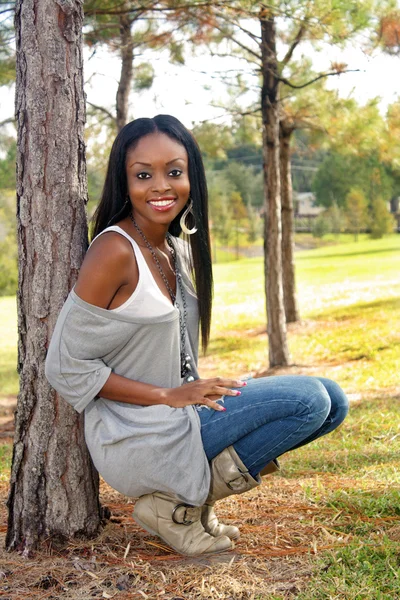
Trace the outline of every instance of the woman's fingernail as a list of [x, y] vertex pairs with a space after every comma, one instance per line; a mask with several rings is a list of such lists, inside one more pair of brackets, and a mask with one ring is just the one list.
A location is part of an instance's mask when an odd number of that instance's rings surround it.
[[242, 384], [243, 386], [247, 386], [247, 382], [245, 381], [243, 381]]
[[224, 407], [220, 407], [219, 411], [224, 411], [225, 413], [226, 409], [225, 407]]
[[241, 395], [241, 392], [237, 390], [235, 392], [236, 397], [237, 396]]
[[247, 382], [245, 381], [238, 381], [238, 385], [242, 386], [246, 386], [247, 384]]

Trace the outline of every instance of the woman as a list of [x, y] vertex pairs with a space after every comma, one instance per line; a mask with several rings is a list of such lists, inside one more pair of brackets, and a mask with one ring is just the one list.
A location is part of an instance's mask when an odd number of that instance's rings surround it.
[[[216, 500], [260, 486], [261, 476], [278, 468], [276, 457], [335, 429], [348, 413], [347, 399], [337, 384], [325, 379], [297, 376], [273, 377], [243, 381], [226, 378], [199, 379], [196, 366], [199, 328], [204, 350], [208, 343], [211, 315], [212, 273], [208, 226], [206, 181], [200, 151], [190, 133], [175, 117], [160, 115], [152, 119], [138, 119], [126, 125], [118, 135], [112, 149], [102, 198], [95, 215], [94, 238], [82, 265], [79, 277], [59, 316], [46, 359], [46, 376], [55, 389], [80, 412], [85, 411], [85, 439], [97, 470], [112, 487], [129, 496], [138, 497], [133, 518], [149, 532], [159, 536], [181, 554], [194, 555], [229, 550], [239, 535], [237, 527], [219, 524], [213, 508]], [[178, 238], [182, 229], [188, 234], [190, 246]]]

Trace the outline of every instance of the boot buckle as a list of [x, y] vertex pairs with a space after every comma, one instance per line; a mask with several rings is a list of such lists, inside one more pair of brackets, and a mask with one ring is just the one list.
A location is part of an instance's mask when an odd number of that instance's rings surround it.
[[[199, 514], [200, 508], [195, 506], [181, 503], [175, 506], [172, 513], [172, 519], [175, 524], [183, 525], [188, 526], [193, 524], [199, 518]], [[180, 508], [184, 508], [183, 515], [177, 513], [178, 509], [182, 509]], [[181, 520], [177, 520], [180, 516]]]

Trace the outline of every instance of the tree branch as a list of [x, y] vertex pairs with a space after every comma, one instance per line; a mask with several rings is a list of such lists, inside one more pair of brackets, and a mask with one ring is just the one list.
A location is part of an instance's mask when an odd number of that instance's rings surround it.
[[261, 36], [256, 36], [258, 35], [254, 34], [236, 22], [234, 25], [235, 27], [241, 31], [246, 34], [258, 44], [260, 44], [261, 40]]
[[110, 10], [106, 9], [98, 10], [94, 9], [85, 11], [85, 15], [91, 16], [96, 15], [120, 15], [138, 13], [143, 13], [148, 11], [155, 12], [181, 12], [193, 8], [195, 9], [209, 7], [225, 7], [230, 4], [229, 0], [223, 0], [219, 2], [215, 2], [211, 0], [204, 1], [206, 2], [191, 4], [186, 4], [176, 7], [156, 7], [157, 1], [148, 3], [150, 5], [140, 5], [136, 8], [114, 9]]
[[94, 9], [86, 8], [84, 11], [84, 15], [87, 16], [104, 15], [115, 16], [131, 14], [139, 13], [140, 14], [146, 11], [154, 9], [157, 2], [157, 0], [152, 0], [146, 4], [141, 4], [135, 8], [131, 7], [127, 8], [125, 2], [121, 2], [119, 5], [115, 5], [113, 9], [99, 9], [95, 7]]
[[240, 42], [232, 36], [227, 36], [232, 42], [253, 56], [259, 61], [261, 61], [261, 55], [249, 48], [244, 44]]
[[243, 110], [243, 111], [238, 108], [234, 108], [212, 103], [209, 104], [214, 108], [225, 110], [225, 113], [231, 114], [232, 115], [247, 116], [256, 114], [260, 112], [261, 112], [261, 107], [252, 109]]
[[[259, 76], [259, 73], [255, 70], [248, 71], [240, 69], [231, 69], [226, 71], [213, 71], [215, 72], [196, 70], [192, 71], [193, 73], [197, 73], [201, 75], [206, 75], [208, 78], [213, 79], [223, 80], [225, 82], [236, 77], [243, 74], [247, 76]], [[248, 86], [249, 89], [255, 89], [259, 90], [260, 86]]]
[[87, 104], [91, 106], [94, 109], [103, 113], [104, 114], [114, 122], [116, 123], [116, 117], [109, 111], [103, 107], [96, 105], [88, 101], [87, 100]]
[[[232, 58], [232, 54], [230, 53], [220, 53], [210, 50], [209, 49], [210, 55], [211, 57], [228, 58]], [[244, 60], [248, 63], [251, 63], [257, 65], [257, 70], [260, 71], [261, 69], [259, 60], [257, 61], [253, 60], [249, 60], [249, 59], [243, 56], [236, 56], [235, 54], [234, 58], [240, 60]]]
[[16, 119], [14, 117], [10, 117], [0, 122], [0, 127], [2, 127], [8, 124], [12, 123], [16, 123]]
[[281, 62], [282, 67], [286, 66], [292, 57], [294, 51], [297, 46], [300, 42], [304, 34], [306, 29], [305, 27], [305, 23], [303, 22], [300, 27], [294, 40], [285, 56]]
[[301, 85], [297, 85], [293, 84], [285, 78], [281, 77], [277, 77], [277, 79], [286, 85], [294, 89], [301, 89], [323, 78], [336, 75], [340, 75], [343, 73], [356, 72], [360, 72], [362, 69], [352, 69], [354, 70], [333, 71], [335, 72], [325, 73], [320, 75], [306, 83]]
[[[215, 29], [216, 29], [225, 35], [227, 38], [254, 57], [259, 61], [261, 61], [261, 55], [256, 52], [234, 37], [233, 34], [229, 34], [220, 26], [214, 24]], [[233, 24], [234, 27], [242, 31], [248, 35], [253, 41], [257, 41], [256, 42], [259, 47], [261, 38], [253, 34], [246, 29], [241, 26], [236, 20]], [[218, 17], [230, 25], [232, 25], [232, 21], [225, 15], [220, 13], [216, 13]]]
[[254, 57], [259, 61], [261, 61], [261, 55], [249, 48], [244, 44], [240, 42], [232, 35], [227, 34], [224, 30], [216, 25], [213, 26], [226, 36], [226, 38], [230, 40], [244, 50]]

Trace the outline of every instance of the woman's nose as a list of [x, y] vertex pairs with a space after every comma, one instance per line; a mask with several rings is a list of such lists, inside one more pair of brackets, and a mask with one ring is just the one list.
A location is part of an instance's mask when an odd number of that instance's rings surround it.
[[156, 192], [164, 192], [170, 189], [171, 189], [170, 183], [167, 177], [163, 174], [158, 174], [160, 175], [153, 176], [152, 187], [153, 191]]

